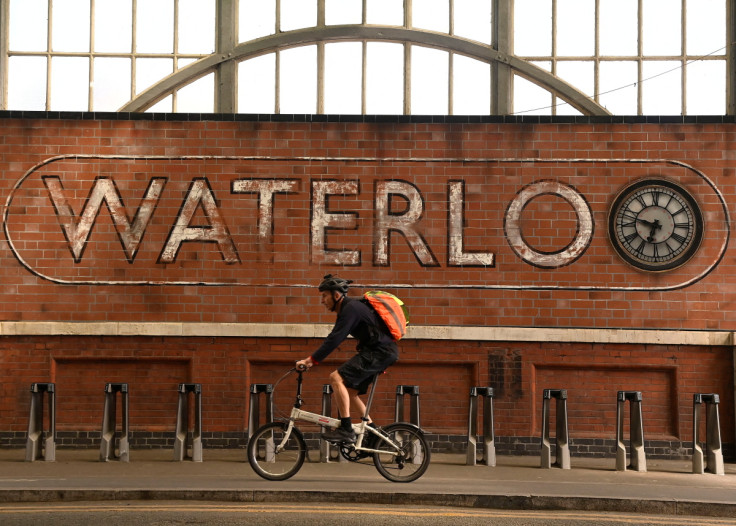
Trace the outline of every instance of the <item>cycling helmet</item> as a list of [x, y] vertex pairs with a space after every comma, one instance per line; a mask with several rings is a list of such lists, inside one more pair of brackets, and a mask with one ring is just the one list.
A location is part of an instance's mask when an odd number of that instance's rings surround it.
[[352, 280], [346, 280], [329, 274], [324, 276], [324, 277], [318, 288], [320, 292], [328, 290], [331, 291], [335, 291], [339, 292], [343, 294], [347, 294], [349, 288], [349, 284], [352, 283]]

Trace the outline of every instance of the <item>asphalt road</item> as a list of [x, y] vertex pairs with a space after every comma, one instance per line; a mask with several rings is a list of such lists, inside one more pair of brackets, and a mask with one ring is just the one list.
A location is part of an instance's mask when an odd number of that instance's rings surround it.
[[465, 526], [587, 526], [593, 524], [602, 526], [615, 525], [660, 526], [723, 526], [736, 524], [736, 519], [717, 519], [713, 518], [572, 511], [543, 511], [501, 510], [443, 507], [391, 506], [370, 504], [338, 505], [327, 503], [284, 504], [274, 503], [232, 503], [177, 501], [152, 501], [148, 502], [98, 502], [11, 504], [0, 505], [0, 523], [4, 526], [26, 526], [51, 523], [55, 526], [79, 526], [93, 524], [109, 526], [238, 525], [280, 526], [289, 525], [332, 526], [336, 524], [370, 526], [384, 525], [419, 526], [445, 526], [449, 524], [461, 524]]

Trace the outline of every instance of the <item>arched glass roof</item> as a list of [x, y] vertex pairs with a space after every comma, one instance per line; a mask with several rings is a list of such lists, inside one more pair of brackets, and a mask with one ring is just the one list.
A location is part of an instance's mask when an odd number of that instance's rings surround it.
[[503, 115], [733, 114], [733, 76], [734, 9], [727, 0], [0, 0], [0, 87], [0, 110], [137, 111], [216, 113]]

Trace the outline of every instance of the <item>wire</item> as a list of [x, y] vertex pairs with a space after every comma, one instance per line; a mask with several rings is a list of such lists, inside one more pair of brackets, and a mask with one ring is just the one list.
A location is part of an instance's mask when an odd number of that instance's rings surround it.
[[[641, 81], [628, 84], [603, 92], [599, 93], [598, 97], [635, 86], [654, 79], [684, 68], [693, 63], [700, 61], [721, 51], [726, 50], [727, 45], [705, 55], [700, 56], [676, 67], [666, 71], [661, 72], [641, 80]], [[515, 111], [511, 115], [516, 115], [544, 110], [564, 106], [570, 106], [569, 102], [563, 101], [559, 103], [527, 110]], [[586, 96], [587, 99], [594, 100], [595, 96]]]

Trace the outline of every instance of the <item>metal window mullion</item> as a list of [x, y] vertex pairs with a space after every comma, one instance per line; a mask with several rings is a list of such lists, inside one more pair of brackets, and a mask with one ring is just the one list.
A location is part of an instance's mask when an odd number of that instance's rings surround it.
[[[404, 43], [404, 95], [403, 114], [407, 115], [411, 114], [411, 44], [407, 42], [408, 43]], [[404, 0], [404, 28], [411, 28], [413, 23], [412, 16], [413, 13], [412, 0]]]
[[[551, 15], [552, 19], [551, 28], [551, 51], [549, 59], [550, 59], [550, 70], [551, 74], [557, 76], [557, 55], [556, 51], [557, 47], [557, 0], [552, 0], [552, 11]], [[553, 91], [549, 91], [550, 97], [551, 97], [550, 104], [551, 115], [556, 115], [556, 96]]]
[[454, 52], [448, 52], [448, 92], [447, 115], [454, 115], [454, 103], [453, 99], [454, 85]]
[[317, 93], [316, 110], [317, 114], [324, 114], [324, 109], [325, 73], [325, 42], [317, 42]]
[[94, 87], [94, 77], [95, 73], [94, 68], [95, 33], [95, 25], [94, 25], [96, 5], [95, 0], [90, 0], [90, 17], [89, 21], [90, 25], [89, 32], [90, 30], [89, 57], [88, 90], [88, 111], [93, 111], [94, 109], [93, 105]]
[[407, 42], [408, 43], [404, 43], [404, 109], [403, 114], [407, 115], [411, 115], [411, 52], [412, 48], [411, 44]]
[[[325, 112], [325, 54], [325, 43], [322, 41], [317, 43], [317, 93], [316, 110], [317, 114], [324, 114]], [[326, 23], [326, 12], [325, 0], [318, 0], [317, 5], [318, 9], [317, 18], [317, 27], [325, 27]]]
[[[219, 113], [238, 113], [238, 65], [235, 61], [229, 60], [218, 65], [215, 71], [214, 104], [214, 112]], [[238, 0], [216, 0], [216, 18], [215, 53], [231, 53], [233, 48], [237, 45], [239, 27]]]
[[[172, 72], [176, 72], [178, 69], [178, 32], [179, 26], [178, 22], [179, 18], [179, 0], [174, 0], [174, 10], [173, 33], [173, 65]], [[176, 113], [178, 104], [178, 90], [176, 89], [171, 91], [172, 101], [172, 113]]]
[[280, 87], [281, 83], [280, 66], [280, 50], [275, 50], [275, 69], [274, 73], [275, 77], [274, 90], [275, 88], [274, 105], [274, 113], [279, 115], [280, 111], [280, 106], [281, 92]]
[[[448, 115], [454, 115], [454, 52], [448, 52], [448, 101], [447, 108]], [[454, 0], [449, 0], [449, 34], [454, 36]]]
[[[361, 92], [361, 114], [365, 115], [367, 111], [367, 41], [362, 41], [362, 65]], [[366, 0], [363, 1], [364, 8], [364, 15], [365, 11]]]
[[0, 110], [7, 110], [8, 77], [7, 73], [9, 64], [9, 25], [8, 21], [9, 11], [9, 0], [0, 0]]
[[46, 67], [46, 98], [45, 107], [46, 111], [50, 111], [51, 89], [51, 76], [52, 70], [51, 61], [52, 43], [51, 45], [53, 18], [52, 14], [53, 12], [53, 0], [49, 0], [47, 8], [48, 9], [47, 18], [48, 21], [47, 26], [47, 51], [46, 56], [47, 60]]
[[686, 102], [687, 96], [687, 70], [686, 66], [687, 62], [686, 51], [687, 40], [686, 31], [687, 27], [686, 18], [686, 10], [687, 4], [686, 0], [681, 0], [681, 80], [681, 113], [683, 116], [687, 114], [687, 106]]
[[600, 104], [600, 0], [596, 0], [594, 8], [594, 88], [593, 93], [594, 101]]
[[726, 65], [726, 111], [727, 115], [732, 115], [736, 114], [736, 6], [731, 2], [726, 2], [726, 29], [727, 33], [726, 37], [727, 48], [725, 53]]
[[637, 65], [638, 63], [637, 74], [638, 79], [637, 86], [637, 115], [643, 115], [643, 33], [643, 0], [638, 0], [637, 17], [637, 56]]
[[[275, 91], [274, 100], [274, 113], [279, 114], [280, 112], [281, 87], [280, 62], [280, 50], [275, 50], [275, 80], [274, 87]], [[281, 0], [275, 0], [275, 7], [276, 11], [275, 16], [275, 33], [277, 34], [281, 32]]]
[[131, 6], [132, 12], [132, 23], [131, 46], [131, 70], [130, 89], [131, 95], [130, 100], [134, 99], [136, 95], [137, 73], [137, 59], [136, 55], [137, 49], [137, 0], [132, 0]]

